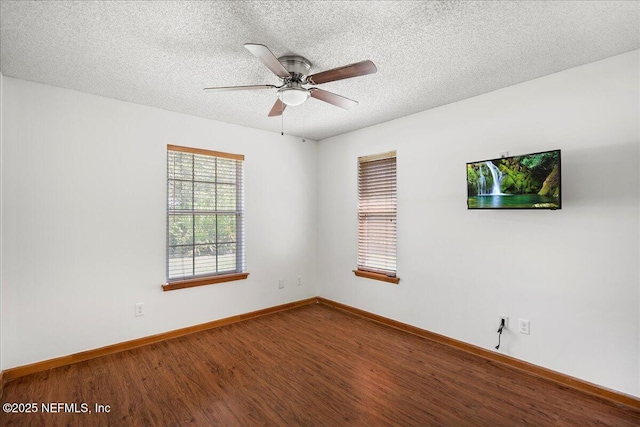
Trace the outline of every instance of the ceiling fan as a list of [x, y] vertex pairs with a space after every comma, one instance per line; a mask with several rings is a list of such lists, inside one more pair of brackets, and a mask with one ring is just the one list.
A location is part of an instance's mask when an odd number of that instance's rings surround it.
[[282, 115], [286, 106], [294, 106], [301, 105], [310, 97], [317, 99], [342, 108], [347, 109], [356, 106], [358, 102], [336, 94], [314, 87], [305, 88], [304, 85], [315, 85], [374, 73], [378, 70], [372, 61], [367, 60], [310, 75], [311, 63], [304, 57], [292, 55], [277, 58], [267, 47], [261, 44], [254, 44], [248, 43], [243, 46], [254, 55], [281, 80], [282, 84], [278, 86], [269, 84], [259, 85], [216, 87], [204, 88], [208, 91], [224, 91], [270, 89], [277, 89], [277, 99], [268, 115], [270, 117]]

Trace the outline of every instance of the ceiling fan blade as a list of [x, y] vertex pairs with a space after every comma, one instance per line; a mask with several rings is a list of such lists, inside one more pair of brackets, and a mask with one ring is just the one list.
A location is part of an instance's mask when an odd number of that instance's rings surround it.
[[307, 82], [311, 84], [320, 84], [364, 75], [376, 73], [377, 68], [373, 62], [369, 60], [365, 60], [360, 62], [333, 69], [325, 71], [312, 75], [307, 78]]
[[310, 96], [320, 100], [345, 109], [349, 109], [359, 104], [358, 102], [344, 97], [321, 89], [315, 88], [310, 88]]
[[277, 87], [273, 85], [248, 85], [246, 86], [240, 86], [218, 87], [212, 87], [204, 88], [204, 90], [209, 91], [229, 91], [244, 90], [248, 90], [269, 89]]
[[282, 115], [283, 112], [286, 107], [286, 103], [285, 105], [280, 99], [277, 99], [271, 110], [268, 115], [268, 117], [273, 117]]
[[282, 78], [290, 77], [290, 74], [278, 60], [275, 56], [266, 46], [259, 44], [252, 44], [248, 43], [243, 46], [248, 50], [255, 56], [276, 75]]

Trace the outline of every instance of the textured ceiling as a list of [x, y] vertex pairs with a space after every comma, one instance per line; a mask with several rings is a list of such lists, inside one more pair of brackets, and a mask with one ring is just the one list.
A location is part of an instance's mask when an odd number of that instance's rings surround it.
[[318, 140], [449, 103], [640, 48], [640, 3], [634, 1], [542, 2], [330, 1], [184, 1], [180, 2], [158, 1], [1, 1], [0, 6], [0, 71], [5, 75], [183, 113], [276, 132], [281, 131], [282, 119], [266, 117], [276, 98], [275, 90], [212, 93], [202, 90], [208, 86], [279, 84], [278, 78], [242, 46], [246, 42], [266, 44], [276, 56], [294, 54], [306, 57], [312, 64], [312, 73], [368, 59], [379, 67], [376, 74], [323, 84], [321, 88], [359, 101], [359, 106], [347, 111], [311, 98], [303, 106], [287, 108], [284, 115], [284, 133], [302, 135], [303, 125], [306, 138]]

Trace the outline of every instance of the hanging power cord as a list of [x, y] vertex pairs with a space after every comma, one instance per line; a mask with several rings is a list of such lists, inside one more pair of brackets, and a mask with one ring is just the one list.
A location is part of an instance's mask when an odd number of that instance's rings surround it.
[[505, 327], [505, 319], [503, 318], [502, 317], [499, 328], [497, 331], [498, 335], [498, 345], [494, 348], [497, 350], [499, 349], [500, 345], [501, 333], [502, 335], [503, 330]]

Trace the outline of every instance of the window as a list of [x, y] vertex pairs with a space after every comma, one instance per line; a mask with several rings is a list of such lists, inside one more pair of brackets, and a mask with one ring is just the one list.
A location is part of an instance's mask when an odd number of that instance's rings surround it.
[[357, 269], [353, 272], [359, 276], [395, 283], [400, 283], [396, 275], [396, 151], [358, 158], [358, 252]]
[[167, 284], [163, 285], [164, 291], [246, 278], [249, 274], [244, 271], [243, 156], [219, 152], [168, 145], [167, 150]]

